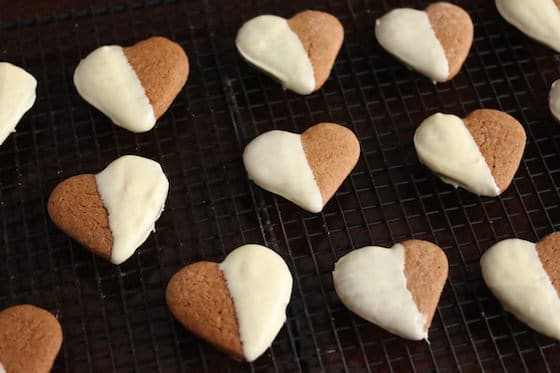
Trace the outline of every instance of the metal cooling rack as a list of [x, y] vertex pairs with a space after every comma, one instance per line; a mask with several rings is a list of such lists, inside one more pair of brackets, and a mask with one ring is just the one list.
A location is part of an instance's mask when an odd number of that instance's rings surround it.
[[[62, 323], [65, 340], [53, 371], [215, 372], [219, 371], [336, 372], [490, 372], [501, 371], [560, 372], [560, 345], [536, 333], [503, 311], [481, 280], [478, 262], [481, 252], [498, 240], [513, 237], [536, 240], [560, 227], [560, 129], [547, 110], [547, 88], [559, 75], [558, 58], [552, 51], [528, 39], [501, 20], [490, 1], [457, 1], [470, 12], [475, 24], [475, 42], [464, 68], [451, 83], [435, 85], [398, 63], [378, 46], [373, 37], [374, 19], [396, 6], [424, 7], [427, 2], [358, 0], [298, 1], [237, 1], [150, 2], [84, 10], [0, 23], [0, 58], [23, 66], [39, 79], [37, 102], [0, 149], [0, 308], [19, 303], [34, 303], [52, 311]], [[221, 261], [231, 249], [248, 242], [262, 243], [276, 250], [288, 263], [295, 281], [287, 322], [269, 351], [252, 365], [236, 363], [192, 335], [173, 320], [165, 305], [165, 286], [172, 275], [184, 265], [201, 260]], [[171, 185], [167, 206], [154, 233], [130, 260], [118, 267], [96, 258], [67, 237], [48, 220], [45, 203], [52, 188], [65, 178], [84, 172], [96, 172], [118, 156], [131, 153], [150, 157], [162, 163]], [[371, 244], [388, 245], [411, 237], [433, 241], [444, 249], [450, 262], [449, 277], [430, 331], [430, 344], [404, 341], [354, 316], [337, 299], [330, 274], [336, 260], [352, 249]], [[135, 135], [117, 127], [77, 96], [71, 77], [77, 62], [98, 45], [115, 43], [125, 45], [156, 34], [178, 41], [190, 55], [191, 73], [187, 85], [154, 131]], [[422, 119], [437, 111], [463, 115], [479, 107], [497, 108], [512, 114], [524, 124], [528, 135], [527, 150], [512, 185], [500, 198], [482, 198], [444, 185], [417, 161], [412, 144], [412, 133]], [[310, 214], [254, 186], [246, 178], [241, 159], [242, 148], [255, 136], [270, 129], [301, 131], [320, 120], [347, 124], [361, 140], [362, 155], [356, 168], [321, 214]], [[321, 90], [304, 98], [286, 91], [241, 60], [234, 48], [235, 33], [244, 20], [265, 12], [286, 16], [310, 7], [334, 13], [345, 25], [346, 39], [330, 78]]]

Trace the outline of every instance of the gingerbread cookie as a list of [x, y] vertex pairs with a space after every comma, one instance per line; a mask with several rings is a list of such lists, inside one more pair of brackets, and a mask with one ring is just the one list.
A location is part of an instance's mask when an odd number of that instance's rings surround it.
[[47, 311], [31, 305], [18, 305], [6, 309], [0, 312], [0, 370], [9, 373], [46, 373], [50, 371], [61, 346], [63, 337], [61, 327], [57, 319]]
[[125, 48], [117, 45], [103, 46], [95, 50], [80, 62], [74, 73], [74, 83], [80, 95], [88, 102], [109, 117], [115, 124], [133, 132], [145, 132], [153, 128], [157, 119], [163, 115], [187, 81], [189, 70], [188, 58], [183, 49], [177, 44], [163, 37], [152, 37]]
[[483, 278], [488, 287], [508, 312], [535, 330], [556, 340], [560, 340], [560, 255], [560, 232], [555, 232], [536, 243], [518, 239], [506, 239], [495, 244], [484, 253], [480, 261]]
[[289, 19], [271, 15], [264, 15], [251, 19], [242, 26], [237, 35], [236, 46], [243, 58], [280, 81], [284, 88], [289, 89], [300, 94], [309, 94], [322, 86], [329, 76], [335, 60], [344, 38], [344, 29], [338, 20], [333, 16], [324, 12], [308, 10], [298, 13]]
[[445, 2], [438, 2], [430, 5], [423, 11], [407, 8], [394, 9], [376, 21], [375, 34], [380, 45], [390, 53], [409, 66], [436, 82], [444, 82], [452, 79], [460, 70], [469, 52], [473, 40], [474, 26], [468, 13], [458, 6]]
[[292, 279], [289, 269], [283, 259], [273, 251], [263, 246], [251, 244], [242, 246], [232, 251], [222, 263], [200, 262], [186, 266], [174, 275], [167, 286], [166, 298], [170, 310], [180, 323], [186, 328], [236, 359], [251, 362], [260, 356], [271, 344], [286, 320], [285, 311], [291, 297]]
[[159, 164], [152, 160], [136, 156], [129, 155], [121, 157], [114, 161], [98, 174], [83, 174], [66, 179], [53, 190], [48, 200], [48, 212], [53, 222], [63, 231], [94, 253], [116, 264], [120, 264], [130, 257], [155, 228], [155, 223], [163, 210], [168, 191], [169, 183]]
[[33, 76], [21, 68], [6, 62], [0, 62], [0, 146], [11, 132], [15, 132], [15, 127], [22, 117], [34, 104], [36, 97], [36, 91], [37, 81]]
[[503, 18], [522, 32], [528, 36], [548, 46], [558, 52], [560, 52], [560, 1], [556, 0], [496, 0], [496, 7]]
[[414, 144], [420, 161], [440, 177], [442, 181], [456, 187], [460, 186], [473, 193], [485, 196], [496, 196], [502, 193], [510, 184], [519, 166], [526, 142], [526, 134], [521, 124], [514, 118], [504, 112], [488, 109], [479, 109], [471, 113], [463, 119], [456, 116], [438, 113], [427, 118], [417, 129], [414, 135]]
[[359, 143], [354, 133], [345, 127], [331, 123], [320, 123], [311, 127], [300, 135], [285, 131], [273, 130], [260, 135], [250, 142], [244, 150], [243, 160], [250, 179], [262, 188], [279, 195], [287, 199], [310, 212], [320, 212], [324, 206], [333, 195], [358, 161], [360, 150]]
[[437, 246], [429, 242], [420, 240], [408, 240], [389, 248], [370, 246], [355, 250], [336, 261], [333, 277], [336, 292], [343, 304], [359, 316], [403, 338], [414, 340], [428, 339], [428, 331], [448, 274], [448, 263], [445, 253]]

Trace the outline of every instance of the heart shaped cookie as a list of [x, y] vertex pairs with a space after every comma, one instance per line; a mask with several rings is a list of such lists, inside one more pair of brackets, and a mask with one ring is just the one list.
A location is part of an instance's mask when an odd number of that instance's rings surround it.
[[66, 179], [53, 190], [48, 200], [48, 212], [53, 222], [63, 231], [94, 253], [116, 264], [120, 264], [130, 257], [155, 228], [155, 223], [163, 210], [168, 191], [169, 183], [159, 164], [152, 160], [136, 156], [128, 155], [119, 158], [111, 163], [99, 174], [83, 174]]
[[60, 349], [63, 339], [61, 326], [56, 318], [46, 310], [30, 305], [18, 305], [6, 309], [0, 312], [0, 371], [10, 373], [49, 373]]
[[289, 89], [300, 94], [309, 94], [322, 86], [329, 76], [335, 60], [344, 38], [344, 30], [338, 19], [327, 13], [316, 11], [304, 11], [297, 14], [287, 20], [281, 17], [270, 15], [264, 15], [251, 19], [242, 26], [237, 35], [236, 46], [243, 58], [280, 81], [284, 88]]
[[145, 132], [153, 128], [157, 119], [163, 115], [187, 81], [189, 70], [188, 58], [183, 49], [177, 44], [163, 37], [152, 37], [129, 47], [122, 47], [117, 45], [103, 46], [90, 53], [77, 67], [74, 73], [74, 83], [80, 95], [88, 102], [106, 115], [117, 125], [134, 132]]
[[285, 131], [275, 130], [264, 133], [254, 139], [246, 146], [243, 156], [244, 164], [250, 179], [262, 188], [279, 195], [287, 199], [310, 212], [320, 212], [324, 206], [333, 195], [356, 164], [360, 153], [359, 143], [354, 133], [345, 127], [331, 123], [320, 123], [311, 127], [300, 135]]
[[420, 240], [408, 240], [389, 248], [370, 246], [355, 250], [336, 261], [333, 277], [336, 292], [343, 304], [359, 316], [403, 338], [414, 340], [428, 339], [428, 331], [448, 273], [448, 263], [445, 253], [437, 246], [429, 242]]
[[560, 52], [560, 1], [556, 0], [533, 0], [529, 1], [523, 0], [496, 0], [496, 7], [503, 18], [522, 32], [528, 36], [548, 46], [558, 52]]
[[430, 5], [423, 11], [407, 8], [394, 9], [376, 21], [375, 34], [380, 45], [390, 53], [413, 69], [418, 71], [436, 82], [444, 82], [450, 80], [458, 73], [467, 57], [473, 41], [474, 26], [468, 13], [458, 6], [445, 2], [438, 2]]
[[502, 193], [510, 184], [518, 168], [524, 151], [526, 140], [526, 135], [522, 125], [514, 118], [504, 112], [488, 109], [479, 109], [469, 114], [466, 118], [462, 119], [456, 116], [438, 113], [427, 118], [416, 130], [414, 136], [414, 145], [420, 161], [438, 175], [443, 181], [456, 187], [460, 186], [476, 194], [486, 196], [496, 196]]
[[518, 239], [506, 239], [495, 244], [484, 253], [480, 261], [483, 278], [488, 287], [503, 305], [504, 309], [535, 330], [556, 340], [560, 340], [560, 261], [558, 260], [560, 252], [560, 232], [555, 232], [536, 243]]
[[251, 362], [260, 356], [272, 343], [286, 319], [285, 311], [290, 299], [292, 287], [292, 277], [284, 260], [272, 250], [260, 245], [244, 245], [231, 252], [222, 263], [200, 262], [186, 266], [174, 275], [167, 286], [166, 298], [169, 308], [177, 320], [186, 328], [236, 359]]
[[36, 90], [37, 82], [33, 76], [21, 68], [6, 62], [0, 62], [0, 145], [3, 143], [10, 133], [15, 131], [15, 127], [24, 114], [33, 106], [36, 98]]

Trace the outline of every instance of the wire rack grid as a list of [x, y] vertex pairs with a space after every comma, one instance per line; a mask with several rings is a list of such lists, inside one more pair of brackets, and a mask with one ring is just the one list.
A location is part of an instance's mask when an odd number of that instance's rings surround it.
[[[0, 149], [0, 307], [29, 302], [53, 311], [62, 324], [65, 342], [54, 366], [54, 372], [136, 371], [397, 372], [554, 372], [560, 370], [559, 344], [536, 333], [505, 312], [483, 284], [478, 263], [481, 253], [499, 239], [517, 237], [536, 241], [560, 226], [560, 130], [547, 111], [547, 89], [559, 75], [557, 55], [505, 24], [489, 1], [456, 1], [470, 12], [475, 24], [475, 42], [465, 65], [453, 82], [437, 85], [409, 70], [382, 50], [373, 37], [373, 21], [391, 8], [405, 5], [423, 9], [425, 1], [324, 0], [288, 1], [153, 1], [79, 10], [12, 21], [0, 20], [0, 58], [27, 68], [39, 81], [37, 102]], [[231, 249], [248, 242], [267, 244], [287, 261], [295, 281], [286, 324], [267, 353], [253, 364], [238, 364], [184, 330], [169, 314], [165, 302], [165, 285], [180, 267], [199, 260], [221, 261]], [[167, 207], [157, 224], [157, 232], [124, 264], [117, 267], [98, 259], [60, 232], [48, 219], [45, 204], [52, 187], [69, 176], [99, 171], [117, 156], [136, 153], [160, 161], [171, 183]], [[432, 240], [446, 251], [451, 268], [430, 332], [430, 343], [406, 342], [351, 314], [337, 299], [330, 276], [335, 261], [350, 250], [372, 244], [387, 246], [409, 238]], [[114, 126], [79, 97], [72, 84], [72, 74], [77, 62], [100, 44], [130, 44], [152, 35], [164, 35], [180, 43], [190, 56], [191, 72], [186, 86], [152, 132], [133, 134]], [[482, 106], [506, 111], [523, 123], [529, 138], [522, 163], [510, 188], [499, 198], [481, 198], [445, 185], [418, 163], [411, 140], [415, 128], [426, 116], [439, 111], [463, 115]], [[320, 120], [345, 124], [357, 134], [363, 149], [359, 163], [321, 214], [310, 214], [248, 182], [241, 160], [242, 148], [257, 135], [273, 128], [300, 132]], [[288, 16], [307, 8], [329, 11], [340, 19], [345, 28], [345, 41], [329, 80], [320, 91], [304, 97], [283, 91], [277, 84], [242, 61], [234, 47], [235, 32], [246, 19], [265, 13]]]

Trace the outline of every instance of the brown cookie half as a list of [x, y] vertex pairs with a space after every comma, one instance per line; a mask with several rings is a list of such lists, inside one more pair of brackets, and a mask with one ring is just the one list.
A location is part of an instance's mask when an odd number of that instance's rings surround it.
[[156, 119], [162, 116], [169, 107], [186, 82], [189, 74], [189, 63], [187, 55], [180, 45], [166, 38], [155, 36], [139, 42], [129, 47], [124, 47], [123, 51], [129, 62], [142, 84], [153, 108]]
[[169, 308], [175, 317], [184, 327], [234, 358], [238, 360], [245, 360], [242, 347], [235, 307], [223, 273], [220, 269], [218, 263], [208, 262], [199, 262], [187, 266], [175, 274], [171, 279], [167, 287], [166, 298]]
[[68, 178], [55, 187], [48, 200], [48, 212], [51, 219], [61, 230], [94, 253], [110, 261], [113, 244], [113, 238], [109, 224], [108, 214], [98, 190], [95, 175], [91, 174], [84, 174]]
[[319, 89], [329, 77], [337, 55], [342, 45], [344, 37], [344, 30], [342, 25], [338, 19], [330, 14], [319, 11], [308, 10], [296, 14], [288, 20], [289, 27], [297, 34], [304, 47], [311, 61], [313, 67], [315, 82], [315, 90]]
[[327, 203], [357, 163], [360, 153], [360, 147], [359, 142], [354, 133], [346, 127], [332, 123], [320, 123], [311, 127], [301, 134], [301, 139], [306, 158], [312, 170], [323, 199], [323, 204]]
[[447, 2], [438, 2], [429, 5], [425, 10], [428, 16], [433, 29], [444, 50], [449, 66], [449, 80], [457, 75], [467, 57], [473, 41], [474, 31], [474, 27], [471, 19], [468, 13], [462, 8]]
[[404, 270], [407, 281], [407, 287], [411, 294], [420, 312], [426, 316], [425, 331], [429, 329], [446, 280], [448, 275], [448, 261], [446, 255], [440, 247], [430, 242], [421, 240], [408, 240], [401, 243], [405, 250], [405, 265]]
[[560, 296], [560, 232], [555, 232], [546, 236], [538, 242], [536, 244], [536, 249], [540, 260], [554, 287]]
[[0, 312], [0, 362], [7, 373], [36, 373], [49, 372], [60, 349], [63, 339], [61, 326], [55, 317], [47, 311], [31, 305], [18, 305], [6, 309]]
[[518, 168], [525, 148], [526, 140], [526, 134], [524, 128], [516, 119], [504, 112], [491, 109], [479, 109], [470, 113], [463, 121], [478, 146], [488, 165], [498, 187], [502, 191], [508, 188]]

